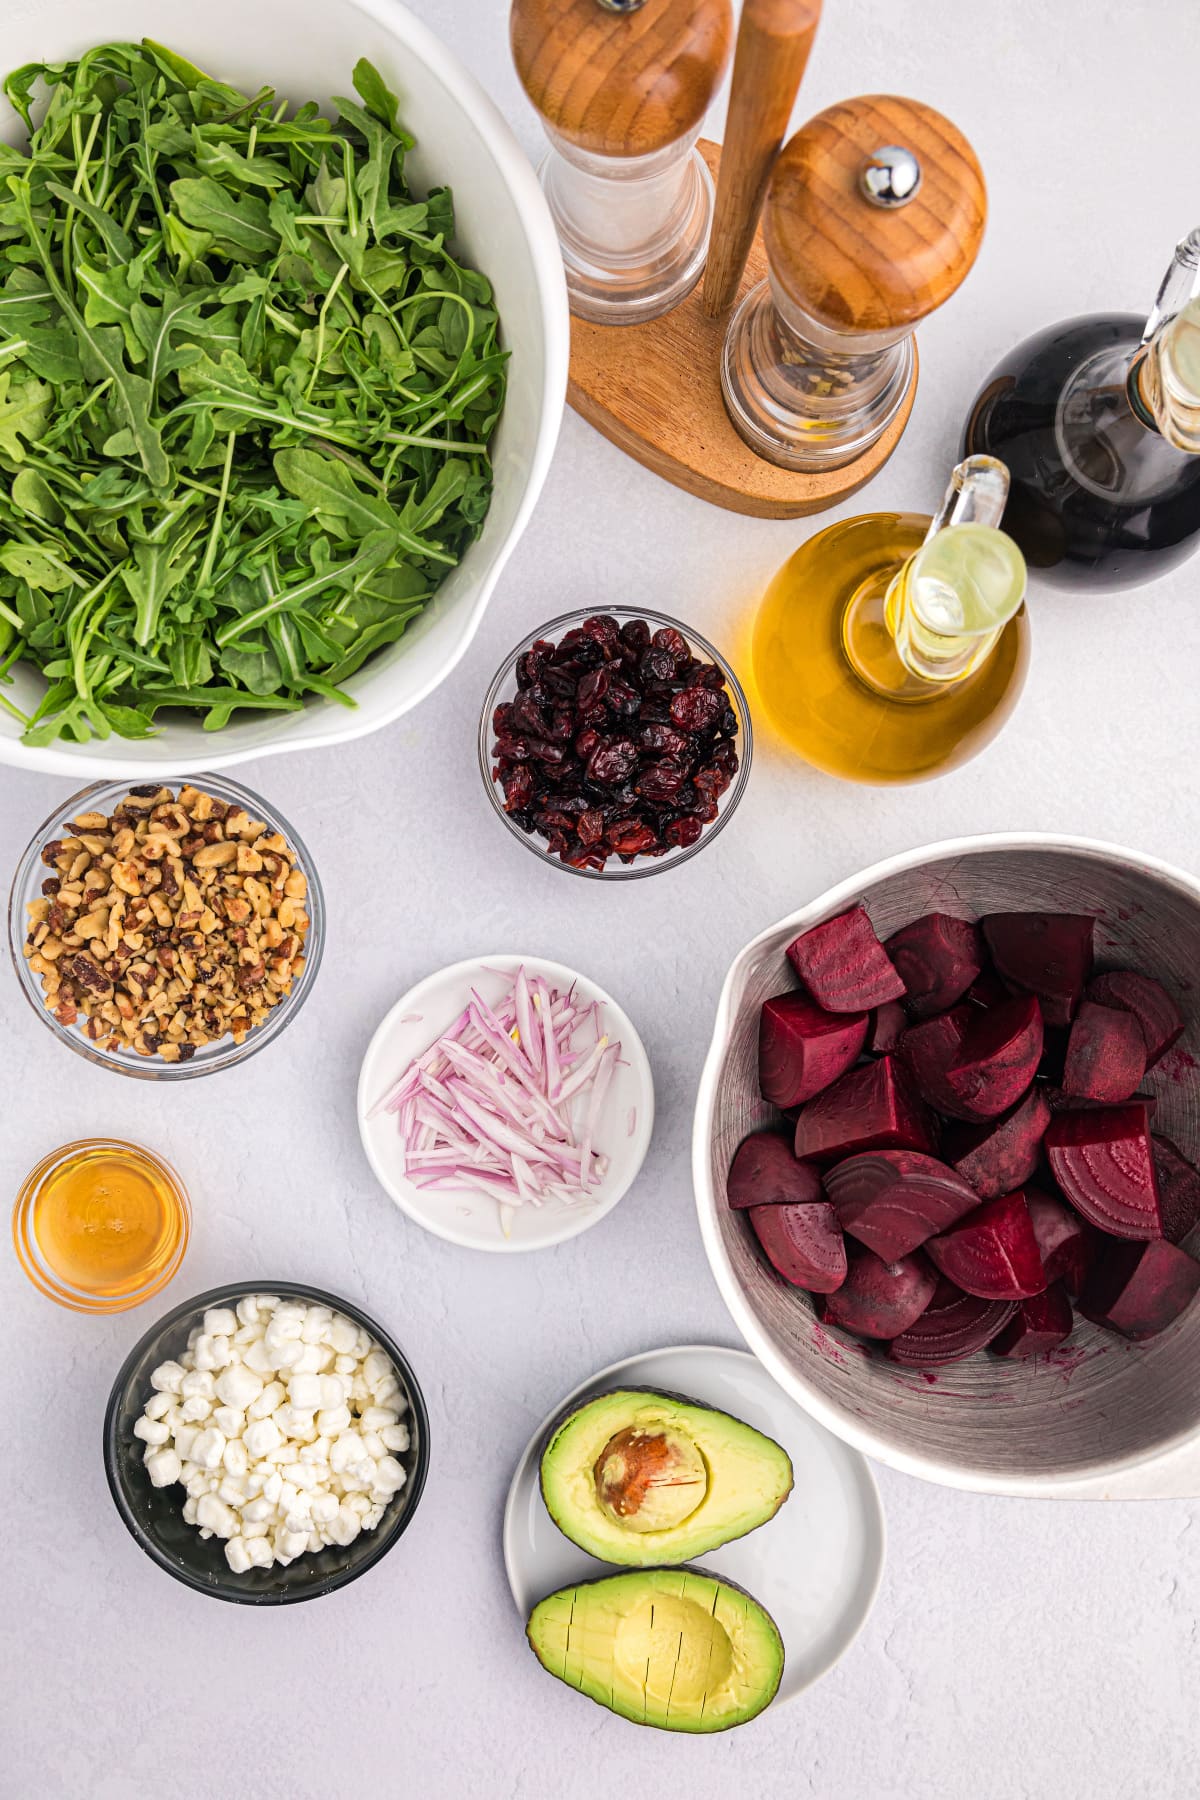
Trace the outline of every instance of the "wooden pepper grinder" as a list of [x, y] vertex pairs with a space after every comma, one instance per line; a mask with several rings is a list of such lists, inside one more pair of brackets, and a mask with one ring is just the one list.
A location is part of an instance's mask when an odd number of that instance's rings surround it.
[[776, 163], [766, 197], [762, 230], [770, 275], [746, 295], [731, 321], [723, 348], [721, 382], [726, 407], [736, 431], [756, 455], [790, 471], [833, 471], [859, 463], [909, 408], [917, 375], [913, 328], [953, 294], [974, 264], [987, 216], [984, 180], [975, 154], [961, 133], [946, 119], [920, 102], [878, 94], [842, 102], [817, 115], [788, 142]]
[[551, 147], [539, 175], [559, 234], [572, 312], [597, 323], [628, 325], [658, 317], [675, 306], [695, 285], [704, 267], [714, 202], [713, 177], [694, 147], [701, 123], [727, 64], [732, 34], [731, 0], [514, 0], [510, 22], [512, 52], [519, 79], [542, 119]]

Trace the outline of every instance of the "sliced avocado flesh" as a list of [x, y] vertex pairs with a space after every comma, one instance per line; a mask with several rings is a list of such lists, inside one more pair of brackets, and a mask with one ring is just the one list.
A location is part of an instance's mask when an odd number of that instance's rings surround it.
[[605, 1707], [635, 1722], [669, 1730], [699, 1733], [720, 1731], [747, 1721], [766, 1708], [778, 1689], [784, 1662], [783, 1645], [774, 1622], [758, 1603], [737, 1587], [692, 1569], [637, 1570], [564, 1589], [541, 1601], [529, 1618], [527, 1633], [534, 1652], [550, 1673]]
[[550, 1516], [567, 1537], [600, 1560], [624, 1566], [643, 1567], [690, 1561], [770, 1520], [791, 1492], [793, 1473], [787, 1453], [771, 1439], [733, 1416], [691, 1400], [657, 1391], [620, 1388], [583, 1403], [554, 1429], [541, 1458], [541, 1488]]

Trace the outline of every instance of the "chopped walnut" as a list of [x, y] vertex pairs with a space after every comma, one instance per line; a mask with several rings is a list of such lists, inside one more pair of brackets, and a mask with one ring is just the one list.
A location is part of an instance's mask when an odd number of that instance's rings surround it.
[[46, 1008], [65, 1026], [79, 1025], [91, 1041], [112, 1052], [131, 1051], [172, 1063], [190, 1060], [199, 1048], [229, 1035], [239, 1044], [288, 996], [304, 970], [307, 882], [284, 838], [242, 810], [186, 785], [176, 795], [167, 787], [134, 789], [108, 816], [88, 811], [72, 821], [73, 834], [45, 844], [40, 859], [53, 873], [29, 905], [25, 955], [42, 982]]

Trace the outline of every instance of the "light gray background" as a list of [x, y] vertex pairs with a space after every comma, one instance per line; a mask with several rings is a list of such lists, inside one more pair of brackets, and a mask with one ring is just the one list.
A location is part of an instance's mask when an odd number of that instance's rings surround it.
[[[157, 1306], [105, 1321], [54, 1310], [4, 1259], [3, 1762], [0, 1789], [23, 1800], [347, 1800], [354, 1794], [578, 1800], [734, 1793], [854, 1800], [1181, 1799], [1196, 1792], [1200, 1504], [1055, 1505], [974, 1498], [879, 1472], [891, 1537], [883, 1591], [865, 1633], [836, 1671], [801, 1700], [720, 1741], [640, 1734], [543, 1676], [526, 1648], [499, 1558], [500, 1515], [509, 1473], [534, 1424], [565, 1390], [611, 1359], [670, 1341], [737, 1341], [699, 1246], [689, 1181], [690, 1109], [724, 969], [749, 935], [877, 857], [947, 835], [997, 829], [1085, 831], [1196, 867], [1200, 562], [1138, 596], [1085, 600], [1034, 594], [1035, 665], [1018, 716], [984, 758], [932, 785], [890, 792], [834, 784], [762, 746], [739, 818], [707, 853], [679, 872], [608, 891], [542, 868], [490, 817], [474, 765], [476, 712], [494, 665], [516, 637], [568, 605], [642, 602], [680, 615], [739, 655], [756, 596], [810, 527], [725, 515], [660, 484], [570, 414], [540, 507], [464, 663], [416, 715], [361, 743], [236, 770], [295, 818], [318, 860], [330, 903], [329, 949], [317, 992], [293, 1033], [236, 1074], [162, 1090], [87, 1068], [34, 1024], [8, 970], [0, 981], [6, 1192], [44, 1151], [83, 1133], [124, 1132], [170, 1155], [192, 1186], [196, 1232], [185, 1269], [159, 1307], [228, 1278], [293, 1276], [360, 1299], [409, 1351], [431, 1404], [435, 1462], [421, 1511], [399, 1549], [361, 1583], [318, 1604], [269, 1614], [211, 1604], [169, 1581], [136, 1551], [110, 1505], [100, 1462], [100, 1421], [111, 1376]], [[1194, 124], [1200, 17], [1190, 0], [1065, 0], [983, 7], [954, 0], [829, 0], [798, 116], [857, 91], [908, 91], [948, 111], [973, 139], [988, 175], [992, 215], [982, 256], [963, 293], [921, 332], [922, 384], [902, 448], [853, 510], [935, 503], [976, 385], [1015, 339], [1054, 318], [1092, 309], [1147, 308], [1174, 240], [1198, 221]], [[411, 1227], [374, 1185], [354, 1131], [354, 1083], [363, 1047], [382, 1012], [416, 979], [451, 960], [497, 949], [535, 952], [581, 966], [620, 997], [642, 1031], [658, 1078], [659, 1122], [642, 1178], [609, 1220], [565, 1248], [513, 1260], [460, 1251]], [[497, 97], [535, 157], [540, 133], [511, 73], [501, 0], [416, 0], [421, 11]], [[68, 784], [0, 771], [0, 837], [9, 861]]]

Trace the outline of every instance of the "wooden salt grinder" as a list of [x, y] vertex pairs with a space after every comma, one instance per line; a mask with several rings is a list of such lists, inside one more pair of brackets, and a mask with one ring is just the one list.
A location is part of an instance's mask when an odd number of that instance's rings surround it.
[[618, 326], [654, 319], [676, 306], [697, 282], [704, 266], [713, 207], [713, 183], [707, 165], [694, 148], [701, 123], [726, 66], [732, 34], [731, 0], [514, 0], [509, 22], [516, 71], [547, 132], [551, 148], [539, 174], [560, 239], [572, 312], [581, 318]]
[[722, 392], [733, 426], [755, 454], [791, 471], [845, 474], [845, 493], [860, 484], [854, 475], [910, 404], [917, 371], [912, 328], [954, 293], [975, 261], [987, 216], [984, 180], [973, 150], [954, 125], [927, 106], [907, 99], [876, 95], [845, 101], [815, 116], [784, 148], [771, 175], [762, 224], [770, 275], [744, 298], [726, 334], [721, 367]]

